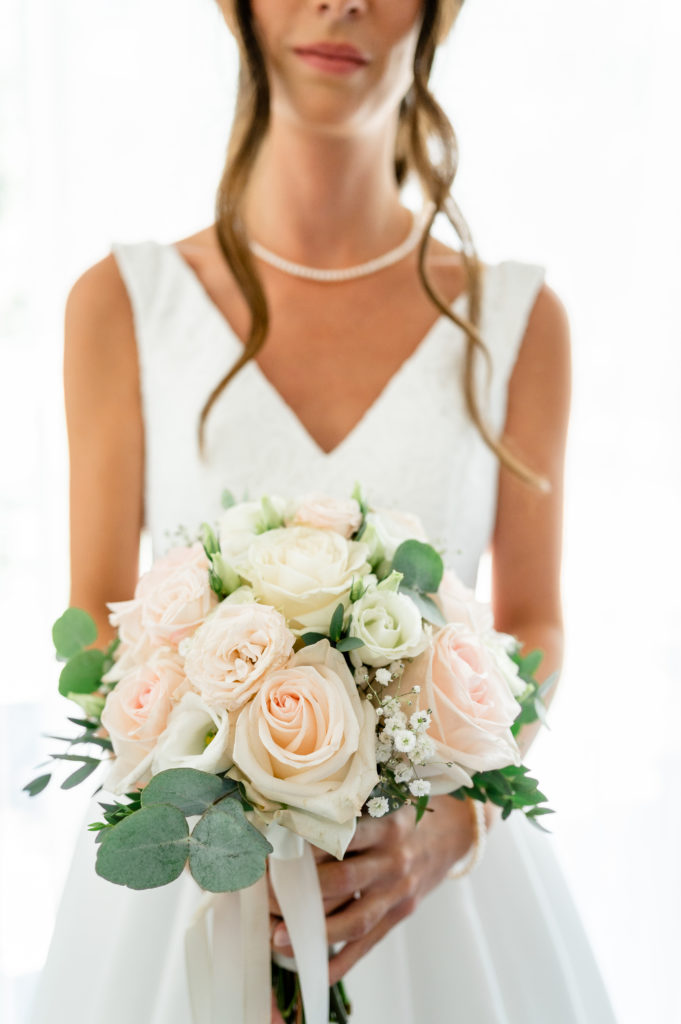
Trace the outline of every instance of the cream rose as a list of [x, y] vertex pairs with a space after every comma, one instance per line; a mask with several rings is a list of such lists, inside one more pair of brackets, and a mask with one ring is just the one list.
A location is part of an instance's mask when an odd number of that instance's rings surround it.
[[382, 550], [384, 559], [391, 562], [397, 547], [405, 540], [413, 538], [428, 543], [428, 538], [422, 523], [418, 516], [397, 510], [376, 507], [371, 509], [366, 516], [366, 523], [375, 530], [377, 540]]
[[105, 677], [105, 681], [117, 681], [129, 669], [145, 662], [154, 648], [161, 646], [178, 646], [181, 640], [192, 633], [217, 603], [217, 598], [210, 586], [209, 572], [210, 564], [200, 543], [191, 546], [174, 548], [155, 562], [151, 569], [140, 578], [136, 586], [134, 598], [128, 601], [108, 603], [110, 623], [118, 628], [121, 641], [113, 667]]
[[283, 665], [291, 654], [295, 640], [282, 614], [272, 607], [249, 600], [245, 602], [221, 603], [183, 646], [185, 657], [185, 671], [189, 680], [211, 708], [231, 711], [241, 706], [255, 695], [267, 673]]
[[341, 602], [347, 607], [352, 580], [369, 572], [370, 566], [366, 559], [368, 549], [363, 543], [348, 540], [334, 531], [294, 526], [271, 530], [257, 537], [248, 548], [248, 563], [240, 569], [241, 574], [252, 586], [257, 598], [279, 609], [286, 618], [294, 632], [309, 630], [327, 631], [335, 607]]
[[[453, 623], [439, 629], [433, 637], [431, 647], [406, 666], [399, 684], [400, 692], [405, 693], [415, 685], [420, 685], [420, 692], [413, 698], [419, 709], [429, 709], [433, 712], [428, 734], [434, 742], [438, 761], [450, 761], [471, 772], [484, 771], [520, 763], [520, 753], [510, 728], [521, 708], [510, 691], [507, 683], [477, 635], [461, 624]], [[447, 777], [446, 765], [442, 772]], [[388, 693], [396, 686], [391, 684]]]
[[353, 498], [345, 499], [333, 497], [322, 493], [311, 492], [302, 496], [296, 505], [294, 511], [288, 515], [286, 521], [287, 525], [298, 525], [307, 526], [319, 529], [329, 529], [338, 532], [348, 540], [358, 529], [362, 520], [362, 514], [358, 502]]
[[165, 729], [175, 696], [186, 689], [187, 681], [178, 655], [171, 648], [155, 650], [146, 663], [127, 672], [108, 695], [102, 713], [101, 720], [111, 739], [116, 759], [106, 782], [106, 788], [113, 793], [122, 794], [146, 774], [151, 764], [151, 754], [159, 737]]
[[[253, 804], [271, 812], [274, 819], [338, 857], [342, 856], [354, 831], [356, 817], [378, 780], [375, 759], [376, 712], [369, 702], [361, 699], [343, 656], [324, 639], [297, 652], [284, 668], [270, 672], [255, 699], [241, 713], [236, 723], [233, 759]], [[276, 804], [287, 804], [277, 811]]]
[[429, 643], [429, 632], [423, 629], [421, 614], [412, 600], [408, 596], [379, 585], [370, 586], [362, 597], [351, 605], [349, 634], [362, 640], [364, 646], [353, 649], [350, 653], [351, 662], [358, 667], [363, 663], [375, 667], [384, 666], [397, 659], [416, 657]]
[[229, 715], [225, 712], [214, 710], [196, 693], [190, 691], [184, 694], [181, 700], [170, 712], [165, 729], [154, 748], [151, 766], [152, 775], [167, 769], [184, 767], [215, 774], [226, 771], [232, 764], [230, 745], [231, 740]]
[[[245, 501], [233, 505], [222, 513], [218, 526], [218, 536], [221, 553], [237, 570], [253, 540], [267, 529], [262, 501]], [[286, 500], [278, 496], [268, 496], [276, 514], [283, 518], [289, 508]]]

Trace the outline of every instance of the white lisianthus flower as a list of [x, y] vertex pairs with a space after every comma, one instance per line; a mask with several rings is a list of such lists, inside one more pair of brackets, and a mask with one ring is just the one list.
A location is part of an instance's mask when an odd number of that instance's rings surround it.
[[347, 608], [353, 580], [370, 573], [370, 566], [366, 558], [368, 548], [361, 542], [347, 540], [335, 531], [299, 526], [271, 530], [255, 538], [248, 548], [247, 561], [240, 569], [240, 573], [252, 586], [257, 599], [275, 607], [286, 617], [291, 628], [298, 633], [310, 630], [328, 631], [333, 612], [340, 602]]
[[414, 779], [409, 785], [409, 789], [412, 795], [418, 797], [424, 796], [429, 794], [431, 789], [431, 784], [428, 780], [422, 779]]
[[383, 550], [384, 556], [387, 561], [391, 561], [397, 548], [404, 540], [413, 539], [428, 542], [428, 537], [420, 519], [415, 515], [396, 510], [385, 508], [373, 508], [365, 517], [367, 523], [374, 527], [379, 542]]
[[364, 663], [376, 667], [384, 666], [399, 658], [417, 656], [428, 646], [430, 633], [423, 626], [421, 614], [412, 600], [407, 596], [391, 589], [373, 586], [352, 606], [349, 632], [363, 641], [363, 646], [350, 650], [350, 659], [355, 666]]
[[199, 694], [190, 691], [186, 693], [170, 713], [166, 728], [155, 747], [151, 769], [152, 775], [170, 768], [191, 768], [213, 774], [225, 771], [231, 766], [232, 760], [230, 748], [232, 740], [228, 713], [211, 709]]
[[387, 798], [383, 797], [373, 797], [367, 803], [367, 809], [370, 815], [375, 818], [384, 816], [389, 810], [389, 804]]
[[[218, 537], [222, 555], [238, 572], [238, 566], [243, 561], [249, 546], [256, 537], [267, 529], [266, 519], [261, 501], [244, 501], [234, 505], [223, 512], [218, 525]], [[285, 499], [275, 495], [269, 495], [268, 497], [276, 513], [283, 519], [288, 507]]]

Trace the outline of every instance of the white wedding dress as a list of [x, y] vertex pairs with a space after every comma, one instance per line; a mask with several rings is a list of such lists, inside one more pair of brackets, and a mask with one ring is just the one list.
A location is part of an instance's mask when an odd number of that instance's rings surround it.
[[[242, 345], [175, 246], [149, 241], [112, 246], [132, 302], [138, 346], [146, 433], [146, 517], [156, 555], [168, 548], [171, 531], [219, 515], [221, 492], [228, 487], [238, 499], [267, 492], [293, 495], [314, 489], [347, 496], [358, 479], [372, 502], [418, 512], [433, 542], [446, 548], [446, 560], [471, 587], [494, 523], [498, 465], [466, 415], [461, 385], [463, 333], [442, 316], [390, 380], [358, 424], [332, 452], [325, 454], [254, 362], [248, 363], [222, 394], [207, 421], [207, 465], [199, 460], [196, 438], [199, 413], [207, 395], [234, 360]], [[594, 958], [554, 854], [551, 836], [538, 832], [517, 812], [492, 830], [483, 860], [467, 878], [444, 881], [347, 975], [347, 987], [354, 1005], [353, 1024], [611, 1024], [615, 1019]], [[191, 1024], [184, 965], [184, 932], [200, 895], [188, 872], [169, 887], [139, 893], [105, 882], [94, 873], [94, 837], [83, 828], [64, 890], [50, 950], [33, 1008], [32, 1024]], [[499, 431], [504, 422], [508, 381], [544, 269], [515, 260], [485, 267], [482, 331], [495, 362], [490, 401], [492, 426]], [[94, 800], [84, 820], [99, 817]], [[464, 296], [452, 306], [465, 314]]]

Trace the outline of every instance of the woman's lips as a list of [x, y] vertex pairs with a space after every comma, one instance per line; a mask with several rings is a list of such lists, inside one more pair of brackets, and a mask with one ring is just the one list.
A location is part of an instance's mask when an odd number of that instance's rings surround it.
[[320, 70], [338, 74], [347, 74], [356, 71], [367, 64], [367, 60], [358, 53], [354, 55], [347, 52], [339, 52], [335, 53], [328, 50], [323, 51], [312, 48], [295, 48], [294, 53], [308, 64]]

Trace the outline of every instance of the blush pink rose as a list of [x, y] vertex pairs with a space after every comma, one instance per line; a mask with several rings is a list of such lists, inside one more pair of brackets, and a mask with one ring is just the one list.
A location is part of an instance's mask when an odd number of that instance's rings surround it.
[[144, 775], [151, 762], [151, 755], [158, 739], [166, 727], [169, 714], [175, 703], [188, 688], [180, 657], [171, 649], [160, 648], [154, 651], [146, 663], [128, 671], [108, 695], [101, 717], [102, 724], [109, 734], [116, 757], [112, 771], [106, 781], [106, 788], [115, 794], [124, 792]]
[[243, 709], [236, 722], [233, 756], [254, 805], [272, 810], [271, 802], [288, 805], [274, 814], [276, 820], [336, 856], [341, 856], [354, 831], [356, 817], [378, 780], [375, 757], [375, 735], [376, 713], [369, 701], [360, 698], [354, 679], [341, 653], [324, 639], [297, 652], [284, 667], [269, 673], [254, 700]]
[[418, 684], [421, 689], [414, 699], [420, 709], [430, 709], [433, 715], [427, 732], [435, 744], [438, 762], [452, 762], [471, 772], [485, 771], [520, 763], [520, 753], [510, 727], [520, 711], [520, 706], [512, 695], [507, 681], [481, 639], [463, 624], [451, 623], [434, 633], [431, 647], [406, 665], [399, 687], [403, 694]]
[[243, 705], [257, 693], [267, 673], [282, 666], [290, 656], [295, 640], [294, 634], [288, 629], [285, 618], [274, 608], [251, 601], [244, 603], [223, 602], [212, 612], [187, 643], [185, 658], [185, 671], [190, 682], [212, 708], [231, 711]]
[[210, 586], [209, 572], [210, 564], [201, 544], [197, 542], [189, 547], [176, 547], [155, 561], [151, 569], [138, 580], [133, 600], [109, 603], [109, 622], [118, 628], [121, 641], [113, 667], [105, 677], [105, 681], [116, 681], [134, 666], [144, 663], [154, 649], [160, 646], [176, 647], [184, 637], [191, 635], [219, 601]]
[[294, 525], [333, 530], [348, 539], [358, 530], [362, 520], [362, 514], [358, 502], [353, 498], [346, 499], [338, 498], [317, 492], [311, 492], [302, 496], [295, 508], [295, 512], [286, 519], [287, 525]]
[[442, 578], [437, 594], [433, 595], [447, 622], [462, 623], [478, 634], [486, 633], [493, 628], [493, 616], [490, 606], [477, 600], [474, 591], [466, 586], [451, 569], [445, 569]]

